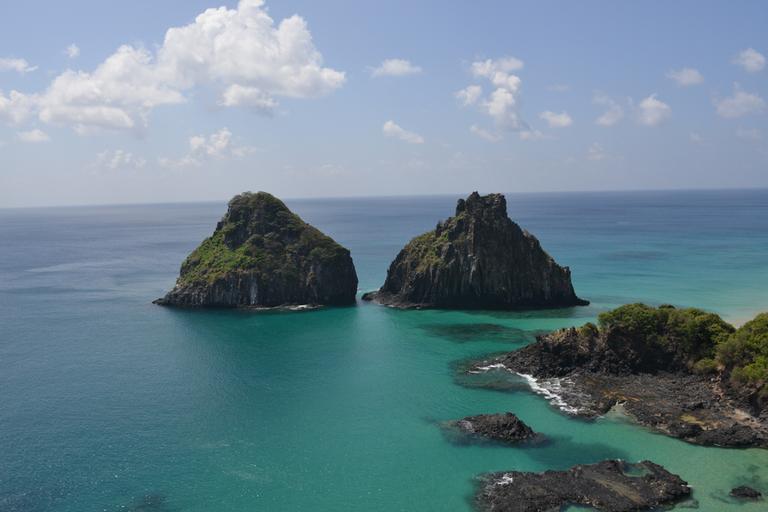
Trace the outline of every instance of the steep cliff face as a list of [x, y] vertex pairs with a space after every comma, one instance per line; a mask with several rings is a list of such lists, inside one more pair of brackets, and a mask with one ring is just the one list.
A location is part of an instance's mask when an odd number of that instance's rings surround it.
[[265, 192], [239, 194], [230, 201], [227, 213], [218, 224], [212, 236], [203, 241], [184, 261], [175, 287], [164, 297], [154, 302], [163, 305], [210, 307], [271, 307], [297, 305], [342, 305], [354, 303], [358, 280], [349, 251], [290, 211], [280, 200]]
[[415, 238], [402, 249], [390, 266], [385, 282], [379, 291], [366, 294], [363, 298], [398, 307], [425, 307], [475, 309], [515, 309], [561, 307], [589, 304], [574, 294], [569, 268], [558, 265], [541, 247], [537, 239], [508, 218], [505, 197], [499, 193], [481, 196], [475, 191], [465, 200], [458, 200], [455, 216], [437, 225], [436, 229]]

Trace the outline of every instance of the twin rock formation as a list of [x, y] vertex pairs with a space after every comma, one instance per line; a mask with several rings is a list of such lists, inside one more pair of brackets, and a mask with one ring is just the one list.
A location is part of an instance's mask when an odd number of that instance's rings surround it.
[[[349, 251], [290, 211], [281, 201], [264, 192], [240, 194], [230, 201], [228, 211], [211, 236], [189, 255], [182, 265], [176, 285], [167, 295], [155, 302], [162, 305], [198, 307], [244, 307], [263, 308], [354, 304], [358, 280]], [[588, 304], [574, 294], [569, 268], [559, 266], [541, 247], [537, 239], [508, 218], [505, 197], [499, 194], [481, 196], [476, 192], [457, 203], [456, 215], [438, 224], [436, 229], [415, 238], [404, 247], [390, 266], [384, 285], [379, 291], [365, 294], [363, 299], [394, 306], [475, 309], [518, 309], [564, 307]]]

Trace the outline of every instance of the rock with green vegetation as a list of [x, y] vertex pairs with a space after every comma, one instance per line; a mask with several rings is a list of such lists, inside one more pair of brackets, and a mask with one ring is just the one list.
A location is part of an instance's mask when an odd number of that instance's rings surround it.
[[455, 216], [439, 223], [434, 230], [414, 238], [400, 252], [390, 266], [384, 285], [377, 291], [363, 295], [364, 299], [398, 307], [423, 307], [469, 309], [524, 309], [565, 307], [589, 304], [574, 294], [569, 268], [558, 265], [542, 248], [539, 242], [533, 235], [522, 229], [507, 216], [506, 200], [500, 193], [481, 196], [475, 191], [465, 200], [458, 200]]
[[175, 287], [164, 297], [154, 302], [163, 305], [198, 307], [244, 307], [263, 308], [296, 306], [347, 305], [355, 302], [358, 280], [349, 251], [290, 211], [282, 201], [265, 192], [252, 193], [248, 192], [234, 197], [229, 203], [227, 212], [211, 236], [202, 242], [184, 261]]
[[502, 368], [537, 379], [539, 389], [551, 387], [570, 413], [590, 417], [603, 414], [619, 403], [623, 411], [640, 423], [666, 434], [697, 444], [724, 446], [753, 446], [768, 447], [768, 313], [764, 313], [737, 329], [714, 314], [693, 308], [653, 307], [642, 304], [628, 304], [600, 315], [598, 325], [589, 323], [577, 328], [564, 329], [539, 337], [536, 342], [502, 356], [476, 363], [469, 372], [479, 373], [489, 368]]
[[723, 343], [718, 346], [716, 361], [723, 367], [728, 378], [727, 383], [729, 390], [748, 402], [755, 410], [768, 410], [768, 313], [761, 313], [741, 327]]

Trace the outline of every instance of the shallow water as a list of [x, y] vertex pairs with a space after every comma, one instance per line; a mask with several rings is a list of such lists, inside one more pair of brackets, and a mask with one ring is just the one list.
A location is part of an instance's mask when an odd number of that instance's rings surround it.
[[[470, 510], [475, 475], [489, 471], [558, 469], [611, 457], [654, 460], [691, 482], [700, 510], [761, 510], [760, 504], [735, 505], [726, 494], [736, 484], [748, 484], [768, 492], [768, 451], [701, 448], [649, 432], [614, 414], [592, 423], [568, 418], [519, 384], [503, 391], [466, 387], [456, 373], [463, 360], [522, 346], [538, 332], [592, 320], [601, 311], [632, 300], [704, 307], [740, 323], [768, 305], [768, 191], [508, 195], [510, 215], [533, 233], [560, 263], [571, 266], [577, 294], [593, 301], [590, 307], [527, 313], [399, 311], [361, 302], [355, 307], [296, 313], [248, 313], [232, 311], [181, 311], [152, 306], [150, 301], [172, 285], [181, 260], [213, 228], [225, 205], [205, 204], [0, 210], [0, 511], [121, 511]], [[377, 288], [399, 246], [452, 212], [456, 198], [426, 198], [288, 201], [289, 206], [352, 250], [363, 291]], [[510, 410], [554, 441], [542, 446], [512, 448], [495, 445], [454, 444], [440, 431], [439, 422], [472, 414]]]

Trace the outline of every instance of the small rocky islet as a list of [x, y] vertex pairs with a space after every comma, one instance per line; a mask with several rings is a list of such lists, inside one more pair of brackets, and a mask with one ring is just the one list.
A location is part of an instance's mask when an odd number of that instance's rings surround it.
[[358, 281], [354, 265], [349, 251], [289, 210], [283, 202], [266, 192], [247, 193], [235, 196], [229, 203], [226, 214], [217, 225], [213, 234], [202, 242], [184, 261], [175, 288], [154, 303], [167, 306], [243, 308], [303, 308], [328, 305], [349, 305], [355, 303]]
[[474, 191], [468, 198], [458, 200], [454, 216], [438, 223], [435, 229], [414, 238], [401, 250], [389, 267], [383, 286], [377, 291], [364, 294], [362, 299], [401, 308], [485, 309], [502, 310], [536, 309], [568, 307], [589, 304], [575, 295], [569, 268], [560, 266], [541, 246], [535, 236], [520, 227], [508, 217], [506, 199], [502, 194], [481, 195]]
[[508, 445], [518, 445], [524, 443], [540, 443], [545, 440], [544, 436], [536, 432], [511, 412], [492, 414], [482, 414], [465, 417], [459, 420], [446, 422], [444, 426], [447, 431], [453, 434], [453, 439], [462, 439], [466, 441], [490, 441]]

